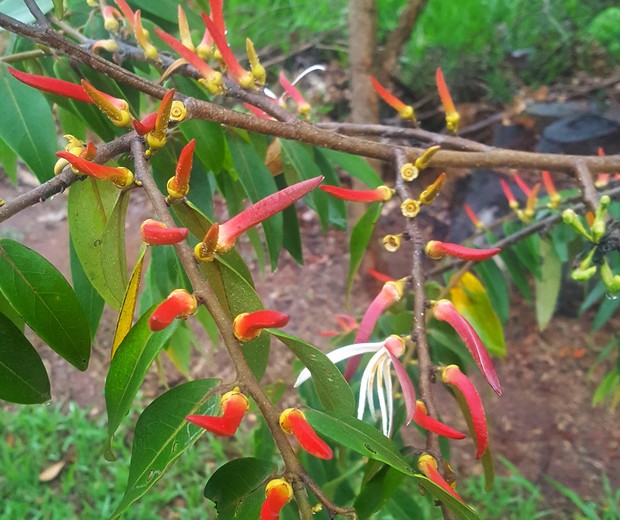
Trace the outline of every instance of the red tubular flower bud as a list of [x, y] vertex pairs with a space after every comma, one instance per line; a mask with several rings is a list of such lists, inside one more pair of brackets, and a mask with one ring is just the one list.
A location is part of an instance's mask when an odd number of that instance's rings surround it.
[[157, 49], [149, 40], [149, 33], [143, 27], [141, 17], [141, 10], [139, 9], [134, 12], [133, 27], [134, 33], [139, 45], [143, 50], [146, 58], [152, 60], [158, 60], [158, 53]]
[[385, 283], [390, 281], [392, 282], [396, 281], [395, 279], [376, 270], [371, 268], [370, 267], [367, 271], [368, 274], [374, 278]]
[[456, 110], [441, 69], [439, 66], [436, 71], [436, 85], [445, 113], [446, 126], [449, 131], [457, 133], [460, 120], [460, 115]]
[[104, 29], [115, 34], [118, 32], [119, 25], [118, 20], [123, 17], [120, 12], [115, 8], [111, 6], [104, 5], [102, 9], [102, 14], [104, 21]]
[[394, 194], [395, 190], [385, 186], [379, 186], [378, 188], [371, 190], [356, 190], [343, 188], [331, 185], [320, 185], [319, 189], [339, 199], [354, 202], [374, 202], [372, 201], [386, 202], [390, 200]]
[[266, 490], [266, 497], [261, 507], [260, 514], [260, 520], [278, 520], [282, 508], [293, 498], [293, 490], [291, 485], [283, 478], [271, 480], [267, 485]]
[[436, 459], [427, 453], [423, 453], [418, 460], [418, 469], [430, 480], [452, 495], [461, 502], [465, 502], [463, 500], [447, 482], [439, 472], [437, 468], [437, 463]]
[[[282, 70], [279, 75], [279, 82], [286, 94], [294, 100], [297, 106], [297, 110], [299, 114], [304, 116], [308, 116], [311, 110], [311, 105], [307, 102], [303, 96], [295, 86], [290, 82]], [[284, 95], [280, 98], [283, 102]]]
[[428, 415], [427, 409], [423, 401], [417, 400], [413, 420], [416, 424], [429, 431], [448, 438], [460, 440], [466, 437], [466, 435], [450, 427]]
[[442, 370], [442, 380], [443, 382], [456, 388], [462, 395], [465, 400], [470, 416], [476, 443], [476, 459], [480, 459], [484, 454], [488, 447], [488, 432], [486, 418], [482, 403], [478, 393], [471, 381], [462, 373], [458, 366], [454, 365], [450, 365]]
[[370, 80], [375, 90], [381, 99], [397, 111], [402, 119], [409, 119], [413, 121], [417, 121], [413, 107], [407, 105], [381, 85], [374, 76], [370, 76]]
[[244, 69], [239, 63], [234, 54], [228, 45], [225, 35], [221, 28], [217, 26], [213, 20], [203, 12], [201, 14], [204, 22], [216, 45], [227, 67], [227, 74], [244, 89], [255, 89], [254, 81], [254, 77], [251, 72]]
[[111, 182], [120, 189], [129, 188], [133, 183], [133, 175], [131, 171], [123, 167], [113, 167], [101, 165], [84, 159], [65, 151], [55, 153], [57, 156], [67, 160], [73, 167], [83, 174], [102, 180]]
[[175, 93], [175, 89], [171, 89], [164, 95], [157, 113], [155, 124], [153, 130], [147, 134], [146, 141], [150, 150], [158, 150], [164, 146], [166, 142], [166, 134], [170, 118], [170, 113], [173, 100]]
[[217, 435], [224, 436], [231, 436], [235, 434], [245, 414], [249, 408], [249, 402], [246, 396], [237, 387], [221, 397], [221, 404], [222, 416], [191, 415], [186, 417], [186, 420]]
[[306, 195], [320, 184], [325, 177], [319, 176], [292, 185], [266, 197], [249, 207], [219, 226], [219, 235], [217, 248], [218, 252], [225, 252], [231, 249], [234, 245], [238, 237], [244, 232], [261, 222], [281, 211]]
[[432, 240], [427, 243], [425, 250], [426, 254], [431, 258], [436, 260], [448, 256], [471, 261], [482, 261], [490, 258], [502, 251], [498, 248], [482, 249], [473, 249], [451, 243], [447, 243], [439, 241]]
[[451, 301], [443, 299], [434, 303], [433, 308], [435, 318], [446, 322], [453, 327], [470, 352], [475, 362], [491, 387], [500, 397], [502, 394], [501, 386], [497, 375], [490, 357], [484, 345], [476, 332], [466, 319], [458, 313]]
[[132, 120], [132, 124], [134, 128], [138, 135], [143, 136], [147, 134], [152, 131], [155, 127], [156, 122], [157, 118], [157, 112], [153, 112], [148, 114], [140, 120]]
[[129, 6], [125, 0], [115, 0], [116, 5], [118, 6], [127, 22], [129, 26], [133, 28], [134, 20], [134, 12]]
[[[407, 279], [404, 278], [399, 280], [385, 283], [380, 292], [370, 304], [365, 313], [360, 324], [355, 338], [354, 343], [365, 343], [370, 339], [373, 330], [380, 316], [387, 308], [401, 299], [404, 293], [405, 286]], [[350, 358], [347, 364], [344, 374], [345, 379], [350, 380], [353, 376], [358, 367], [362, 357], [358, 355]]]
[[321, 439], [320, 439], [314, 430], [307, 421], [302, 411], [294, 408], [290, 408], [283, 411], [280, 416], [279, 423], [282, 430], [289, 435], [294, 435], [303, 449], [315, 457], [326, 460], [331, 460], [333, 457], [333, 450]]
[[128, 110], [128, 104], [125, 100], [113, 97], [105, 93], [98, 90], [87, 81], [83, 79], [81, 83], [84, 90], [94, 103], [111, 121], [116, 127], [125, 127], [131, 125], [132, 118]]
[[177, 11], [177, 14], [179, 30], [179, 34], [182, 42], [185, 47], [194, 52], [195, 52], [195, 48], [192, 42], [191, 37], [188, 21], [183, 7], [179, 3]]
[[548, 194], [550, 199], [549, 206], [552, 208], [557, 209], [560, 203], [561, 198], [554, 185], [551, 175], [549, 171], [542, 171], [542, 177], [543, 183]]
[[141, 234], [144, 242], [150, 245], [170, 245], [178, 243], [186, 239], [189, 233], [188, 228], [169, 228], [161, 222], [152, 219], [148, 219], [141, 224]]
[[195, 53], [186, 48], [182, 43], [166, 32], [158, 28], [154, 28], [156, 34], [170, 47], [198, 71], [204, 79], [204, 84], [211, 94], [216, 95], [224, 92], [225, 88], [223, 84], [221, 73], [217, 72], [206, 63]]
[[183, 289], [176, 289], [170, 293], [168, 297], [154, 310], [149, 319], [149, 327], [151, 331], [159, 331], [164, 329], [170, 325], [176, 319], [184, 319], [195, 313], [197, 309], [197, 302], [194, 296]]
[[264, 328], [276, 328], [285, 326], [289, 320], [289, 315], [275, 311], [269, 310], [262, 310], [249, 313], [244, 313], [237, 315], [233, 322], [234, 334], [237, 339], [242, 342], [246, 342], [258, 337]]
[[504, 179], [500, 179], [500, 183], [503, 191], [508, 201], [510, 208], [515, 210], [520, 206], [514, 195], [512, 191], [507, 183]]
[[466, 213], [474, 225], [477, 229], [481, 229], [484, 227], [483, 223], [479, 220], [477, 216], [470, 206], [468, 204], [464, 204], [464, 208]]
[[86, 103], [93, 104], [93, 101], [81, 86], [76, 84], [50, 77], [35, 75], [22, 72], [12, 67], [8, 67], [9, 73], [18, 80], [27, 85], [42, 91], [69, 98]]
[[518, 186], [526, 196], [529, 196], [532, 190], [531, 189], [525, 182], [519, 174], [518, 172], [514, 172], [513, 174], [513, 178], [516, 183]]
[[179, 199], [185, 197], [189, 190], [189, 182], [193, 161], [193, 156], [196, 144], [196, 140], [192, 138], [183, 148], [178, 159], [175, 171], [175, 176], [170, 179], [167, 184], [167, 189], [170, 199]]

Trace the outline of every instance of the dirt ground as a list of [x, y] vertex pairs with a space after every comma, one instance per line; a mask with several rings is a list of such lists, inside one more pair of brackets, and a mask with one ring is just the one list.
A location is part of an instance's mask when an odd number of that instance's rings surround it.
[[[596, 499], [601, 494], [601, 475], [606, 472], [614, 487], [620, 486], [620, 432], [617, 411], [591, 407], [592, 396], [605, 370], [605, 365], [590, 373], [600, 349], [619, 328], [620, 316], [613, 317], [604, 330], [595, 334], [589, 333], [591, 316], [575, 319], [557, 316], [543, 333], [537, 330], [533, 309], [515, 299], [505, 332], [508, 350], [507, 358], [496, 363], [504, 391], [503, 397], [499, 398], [478, 380], [490, 424], [491, 443], [494, 453], [507, 458], [528, 478], [541, 486], [545, 494], [546, 507], [558, 507], [567, 513], [575, 509], [546, 482], [545, 477], [551, 477], [586, 498]], [[347, 236], [334, 230], [323, 236], [320, 232], [317, 220], [309, 209], [303, 207], [300, 211], [304, 239], [305, 267], [298, 266], [284, 253], [277, 273], [257, 275], [258, 289], [267, 306], [288, 312], [292, 318], [285, 330], [325, 349], [327, 340], [318, 335], [322, 331], [336, 328], [334, 313], [341, 312], [359, 313], [376, 293], [376, 285], [364, 280], [358, 280], [352, 299], [353, 307], [347, 311], [344, 304], [344, 283], [348, 267]], [[89, 369], [85, 374], [75, 370], [48, 349], [41, 349], [52, 383], [53, 400], [63, 402], [71, 400], [104, 414], [103, 388], [115, 315], [106, 308]], [[58, 195], [54, 199], [29, 209], [3, 223], [0, 235], [17, 239], [45, 256], [69, 277], [66, 195]], [[127, 227], [130, 258], [135, 258], [139, 239], [139, 223], [148, 216], [148, 205], [141, 203], [138, 192], [132, 196]], [[482, 469], [474, 462], [471, 446], [455, 449], [453, 465], [458, 474], [478, 473]], [[285, 349], [275, 346], [272, 352], [270, 372], [287, 381], [292, 381], [290, 358], [285, 355]], [[204, 357], [197, 360], [194, 372], [201, 376], [229, 374], [229, 370], [221, 368], [224, 356], [216, 355], [216, 364]], [[158, 377], [152, 371], [144, 388], [147, 395], [160, 392]], [[0, 197], [9, 200], [16, 192], [5, 179], [0, 184]], [[440, 406], [457, 425], [460, 418], [447, 398]], [[398, 261], [389, 262], [392, 276], [403, 276]], [[22, 179], [21, 192], [29, 187]]]

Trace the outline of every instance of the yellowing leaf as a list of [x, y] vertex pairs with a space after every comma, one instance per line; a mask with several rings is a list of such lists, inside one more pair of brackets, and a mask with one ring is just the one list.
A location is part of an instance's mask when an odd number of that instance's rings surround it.
[[138, 259], [131, 275], [119, 314], [116, 326], [111, 353], [111, 358], [113, 358], [118, 347], [131, 328], [135, 311], [140, 283], [141, 276], [146, 248], [146, 244], [143, 244], [139, 253]]
[[465, 317], [476, 331], [489, 352], [497, 356], [504, 356], [506, 352], [503, 330], [499, 319], [494, 310], [486, 290], [480, 281], [470, 272], [464, 274], [450, 292], [450, 299], [460, 314]]

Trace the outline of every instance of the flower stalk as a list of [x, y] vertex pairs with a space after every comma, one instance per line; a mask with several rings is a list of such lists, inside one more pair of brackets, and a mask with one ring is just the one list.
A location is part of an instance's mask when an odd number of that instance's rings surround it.
[[193, 156], [196, 144], [196, 139], [191, 139], [182, 149], [178, 159], [175, 171], [175, 175], [168, 180], [167, 185], [168, 199], [171, 201], [179, 200], [185, 197], [189, 191], [189, 182], [193, 161]]
[[427, 243], [425, 250], [426, 254], [431, 258], [435, 260], [439, 260], [447, 256], [453, 257], [469, 261], [482, 261], [491, 258], [501, 252], [501, 249], [497, 248], [481, 249], [474, 249], [465, 247], [458, 244], [442, 242], [440, 241], [432, 240]]
[[460, 121], [460, 115], [455, 108], [454, 104], [443, 75], [442, 69], [439, 66], [436, 71], [436, 85], [445, 113], [446, 128], [451, 132], [457, 133]]
[[407, 105], [381, 85], [377, 79], [373, 76], [370, 76], [370, 80], [375, 90], [381, 99], [397, 111], [402, 120], [407, 120], [416, 121], [415, 111], [411, 105]]
[[118, 189], [126, 189], [133, 185], [134, 178], [132, 173], [129, 169], [122, 167], [113, 167], [101, 165], [76, 156], [69, 152], [62, 151], [56, 153], [56, 156], [63, 158], [81, 173], [100, 180], [112, 182]]

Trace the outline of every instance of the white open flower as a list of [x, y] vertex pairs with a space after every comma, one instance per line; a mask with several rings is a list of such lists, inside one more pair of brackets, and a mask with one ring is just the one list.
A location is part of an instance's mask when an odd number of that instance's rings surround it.
[[[377, 414], [374, 397], [374, 385], [376, 388], [383, 434], [389, 437], [392, 431], [394, 409], [393, 404], [391, 366], [393, 366], [401, 387], [407, 410], [407, 424], [411, 421], [415, 408], [415, 391], [404, 367], [397, 358], [405, 352], [404, 339], [395, 334], [380, 342], [352, 344], [335, 350], [326, 355], [334, 364], [352, 357], [369, 353], [374, 353], [363, 372], [360, 387], [360, 393], [357, 418], [362, 421], [366, 404], [372, 416]], [[299, 375], [294, 386], [297, 387], [310, 378], [312, 373], [305, 367]]]

